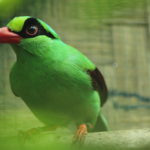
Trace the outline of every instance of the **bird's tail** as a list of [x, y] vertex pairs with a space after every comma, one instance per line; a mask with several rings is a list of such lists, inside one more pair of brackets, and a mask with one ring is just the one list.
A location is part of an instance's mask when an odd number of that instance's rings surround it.
[[100, 113], [98, 117], [95, 125], [91, 132], [95, 132], [108, 131], [109, 127], [108, 129], [108, 125], [107, 121], [102, 113]]

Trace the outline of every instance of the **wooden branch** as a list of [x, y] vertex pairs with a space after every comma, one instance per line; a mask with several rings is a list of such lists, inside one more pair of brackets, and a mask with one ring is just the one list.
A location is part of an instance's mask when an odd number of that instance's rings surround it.
[[98, 148], [104, 150], [150, 150], [150, 129], [141, 129], [139, 130], [130, 130], [114, 131], [94, 133], [89, 134], [86, 140], [85, 144], [86, 146], [90, 145]]
[[[140, 129], [138, 130], [131, 130], [113, 131], [105, 132], [89, 133], [86, 138], [84, 145], [79, 149], [82, 150], [150, 150], [150, 129]], [[18, 150], [20, 150], [20, 148], [24, 148], [28, 150], [34, 150], [32, 149], [41, 150], [53, 149], [56, 150], [76, 150], [76, 147], [75, 147], [71, 144], [73, 135], [72, 134], [66, 135], [54, 132], [46, 132], [44, 133], [37, 135], [39, 136], [34, 136], [22, 144], [21, 143], [21, 138], [16, 137], [10, 138], [0, 139], [0, 149], [6, 150], [11, 148], [12, 150], [12, 146], [13, 144], [13, 149]]]

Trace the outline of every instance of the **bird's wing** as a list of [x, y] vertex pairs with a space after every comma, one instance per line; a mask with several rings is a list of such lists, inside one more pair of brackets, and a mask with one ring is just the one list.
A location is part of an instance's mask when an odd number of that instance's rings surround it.
[[[89, 59], [79, 51], [71, 47], [69, 47], [69, 49], [68, 53], [71, 53], [71, 56], [74, 56], [72, 57], [71, 58], [72, 62], [75, 62], [80, 68], [81, 69], [84, 71], [87, 71], [91, 78], [93, 87], [96, 91], [97, 90], [100, 96], [101, 102], [101, 106], [106, 102], [108, 93], [106, 84], [102, 74], [101, 73]], [[70, 54], [69, 57], [70, 59]]]
[[106, 84], [103, 76], [100, 71], [96, 68], [93, 70], [89, 70], [87, 71], [90, 76], [92, 80], [92, 84], [94, 89], [98, 91], [101, 99], [101, 106], [103, 106], [103, 105], [106, 101], [107, 100], [108, 92]]

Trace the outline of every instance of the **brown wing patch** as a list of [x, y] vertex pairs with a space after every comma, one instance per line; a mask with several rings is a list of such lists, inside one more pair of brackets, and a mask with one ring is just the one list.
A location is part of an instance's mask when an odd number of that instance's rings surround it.
[[90, 75], [92, 79], [92, 84], [95, 91], [96, 89], [99, 93], [101, 100], [101, 106], [103, 106], [103, 105], [106, 101], [108, 96], [108, 92], [106, 84], [103, 76], [100, 71], [96, 68], [94, 69], [96, 70], [89, 70], [87, 71], [89, 75]]

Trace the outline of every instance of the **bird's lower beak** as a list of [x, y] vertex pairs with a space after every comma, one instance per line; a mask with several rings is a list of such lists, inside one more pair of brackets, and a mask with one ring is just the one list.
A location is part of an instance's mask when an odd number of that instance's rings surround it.
[[11, 32], [7, 27], [3, 27], [1, 28], [0, 29], [0, 43], [7, 43], [16, 44], [20, 43], [21, 39], [22, 39], [21, 36], [18, 35], [18, 34]]

